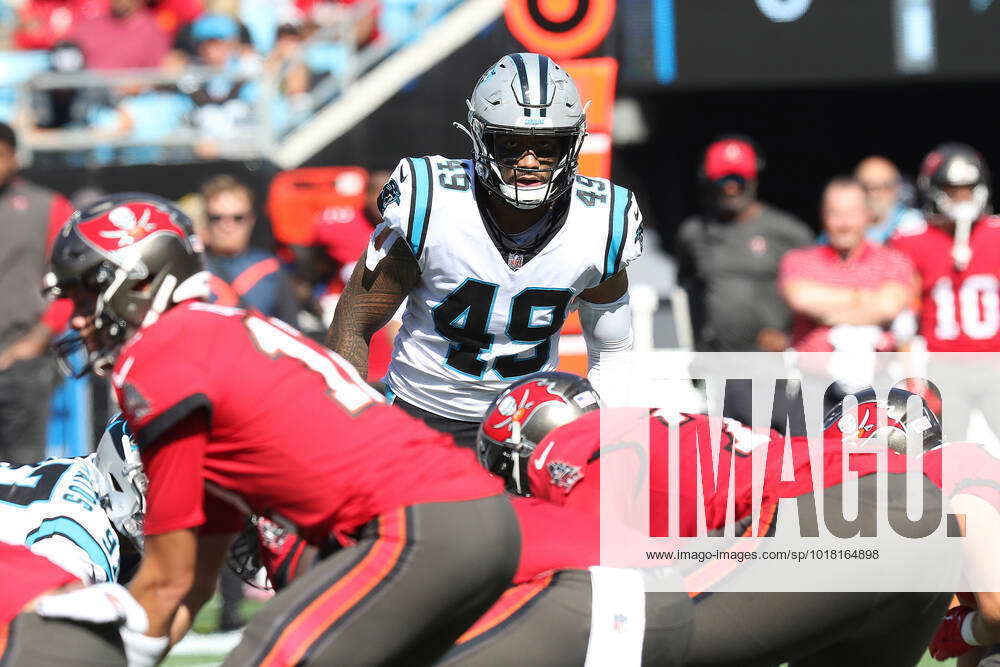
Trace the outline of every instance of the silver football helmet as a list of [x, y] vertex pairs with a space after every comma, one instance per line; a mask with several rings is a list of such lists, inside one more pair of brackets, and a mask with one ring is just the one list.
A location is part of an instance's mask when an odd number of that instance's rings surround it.
[[[511, 205], [521, 209], [531, 209], [555, 200], [571, 187], [577, 171], [579, 155], [586, 135], [586, 108], [572, 79], [559, 65], [546, 56], [533, 53], [515, 53], [504, 56], [481, 76], [468, 101], [468, 129], [455, 123], [472, 138], [477, 177], [485, 187]], [[523, 153], [518, 137], [548, 137], [551, 143], [546, 148], [546, 155], [536, 154], [540, 165], [537, 169], [516, 166]]]
[[133, 441], [124, 418], [119, 413], [111, 419], [98, 445], [92, 461], [100, 473], [98, 481], [101, 487], [103, 507], [113, 525], [119, 533], [132, 541], [135, 546], [141, 550], [143, 543], [143, 523], [146, 505], [145, 494], [148, 484], [136, 446]]

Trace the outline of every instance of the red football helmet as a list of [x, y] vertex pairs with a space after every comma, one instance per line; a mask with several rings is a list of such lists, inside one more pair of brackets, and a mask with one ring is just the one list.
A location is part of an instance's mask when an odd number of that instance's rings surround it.
[[[141, 327], [154, 322], [162, 312], [180, 301], [208, 296], [208, 274], [205, 268], [201, 246], [186, 215], [169, 202], [157, 196], [141, 193], [126, 193], [104, 198], [74, 213], [65, 224], [55, 242], [50, 255], [51, 270], [45, 277], [44, 291], [49, 298], [72, 297], [78, 302], [92, 298], [96, 346], [91, 344], [86, 365], [75, 375], [81, 375], [92, 370], [101, 375], [111, 366], [121, 344]], [[64, 360], [85, 342], [73, 331], [55, 344], [60, 357]]]
[[509, 490], [520, 495], [529, 495], [527, 469], [529, 457], [539, 443], [554, 429], [573, 421], [585, 413], [600, 407], [598, 395], [586, 378], [563, 372], [554, 371], [535, 374], [512, 384], [494, 400], [481, 423], [477, 440], [477, 451], [481, 464], [491, 472], [505, 478]]

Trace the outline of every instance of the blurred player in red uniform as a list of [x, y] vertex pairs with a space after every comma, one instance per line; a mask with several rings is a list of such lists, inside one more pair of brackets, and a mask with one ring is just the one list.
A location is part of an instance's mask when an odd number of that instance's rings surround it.
[[[784, 438], [774, 432], [755, 433], [741, 423], [698, 415], [665, 416], [657, 412], [637, 417], [649, 424], [649, 498], [605, 498], [603, 517], [633, 510], [638, 502], [650, 503], [650, 536], [666, 535], [667, 502], [678, 497], [681, 537], [697, 534], [696, 484], [703, 484], [705, 517], [709, 532], [725, 527], [731, 473], [734, 477], [736, 535], [750, 528], [752, 498], [751, 451], [766, 444], [760, 522], [752, 534], [769, 535], [780, 498], [795, 498], [815, 509], [817, 494], [824, 494], [825, 506], [844, 506], [842, 475], [845, 435], [858, 442], [883, 437], [891, 448], [906, 448], [907, 428], [906, 392], [892, 390], [886, 428], [875, 428], [879, 408], [873, 396], [858, 395], [858, 416], [832, 411], [825, 422], [821, 488], [815, 488], [806, 438], [788, 438], [788, 454]], [[753, 577], [753, 569], [730, 562], [730, 568], [702, 567], [686, 579], [697, 602], [695, 631], [685, 665], [766, 665], [809, 657], [810, 664], [913, 664], [923, 652], [950, 598], [945, 594], [817, 593], [700, 593], [723, 578]], [[583, 378], [544, 372], [510, 386], [492, 405], [482, 422], [478, 450], [484, 466], [507, 479], [509, 489], [601, 516], [600, 469], [613, 455], [633, 458], [636, 472], [642, 475], [644, 451], [628, 442], [636, 427], [614, 411], [600, 410], [593, 390]], [[905, 516], [905, 456], [889, 457], [890, 515]], [[861, 497], [876, 498], [876, 456], [852, 456], [849, 468], [858, 474]], [[718, 480], [707, 486], [694, 461], [708, 447], [709, 429], [719, 432]], [[679, 427], [679, 494], [668, 494], [667, 440], [671, 421]], [[940, 445], [940, 428], [934, 415], [924, 407], [921, 419], [923, 448]], [[793, 481], [782, 480], [783, 456], [792, 456]], [[939, 493], [931, 479], [924, 479], [924, 494]], [[603, 444], [600, 419], [612, 419], [613, 428], [605, 428]], [[925, 525], [912, 526], [918, 534]]]
[[[908, 256], [913, 263], [919, 279], [918, 291], [920, 303], [919, 331], [931, 353], [954, 352], [979, 353], [1000, 351], [1000, 217], [990, 215], [991, 181], [986, 163], [976, 150], [964, 144], [945, 143], [932, 150], [923, 161], [917, 183], [923, 199], [926, 221], [900, 224], [890, 244]], [[965, 439], [971, 408], [981, 409], [994, 433], [1000, 435], [1000, 388], [995, 381], [999, 366], [979, 354], [966, 357], [932, 358], [929, 374], [949, 399], [945, 429], [946, 440], [956, 441]]]
[[74, 300], [73, 326], [88, 349], [88, 367], [111, 374], [116, 395], [138, 444], [148, 479], [145, 554], [130, 589], [149, 615], [149, 632], [138, 645], [152, 663], [187, 630], [195, 613], [213, 591], [220, 563], [250, 511], [290, 524], [310, 543], [322, 549], [342, 548], [283, 592], [250, 625], [229, 663], [266, 665], [350, 662], [430, 664], [502, 594], [515, 570], [519, 543], [515, 518], [500, 486], [477, 467], [473, 456], [388, 404], [338, 357], [285, 324], [248, 311], [203, 303], [207, 281], [201, 254], [191, 245], [189, 221], [177, 208], [153, 195], [135, 194], [107, 198], [73, 215], [53, 246], [48, 288]]

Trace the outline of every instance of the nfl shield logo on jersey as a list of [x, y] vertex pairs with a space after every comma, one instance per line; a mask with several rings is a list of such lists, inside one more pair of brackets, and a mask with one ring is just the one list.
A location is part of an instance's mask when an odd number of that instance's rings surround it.
[[581, 468], [561, 461], [553, 461], [546, 466], [550, 476], [551, 484], [561, 489], [568, 495], [572, 488], [584, 477]]
[[508, 264], [511, 269], [520, 269], [523, 265], [523, 255], [519, 253], [510, 253], [508, 256]]

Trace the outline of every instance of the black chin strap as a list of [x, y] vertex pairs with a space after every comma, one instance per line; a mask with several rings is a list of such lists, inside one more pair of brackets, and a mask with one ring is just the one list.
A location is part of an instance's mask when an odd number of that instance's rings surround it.
[[481, 185], [477, 176], [476, 181], [476, 201], [486, 230], [498, 251], [507, 259], [509, 265], [512, 265], [511, 255], [521, 255], [521, 266], [540, 252], [563, 226], [567, 218], [570, 200], [569, 194], [572, 189], [568, 190], [548, 206], [547, 210], [536, 224], [544, 224], [544, 231], [531, 242], [523, 247], [516, 244], [510, 235], [501, 229], [487, 203], [486, 197], [494, 197], [504, 205], [508, 205], [494, 195], [486, 188]]

